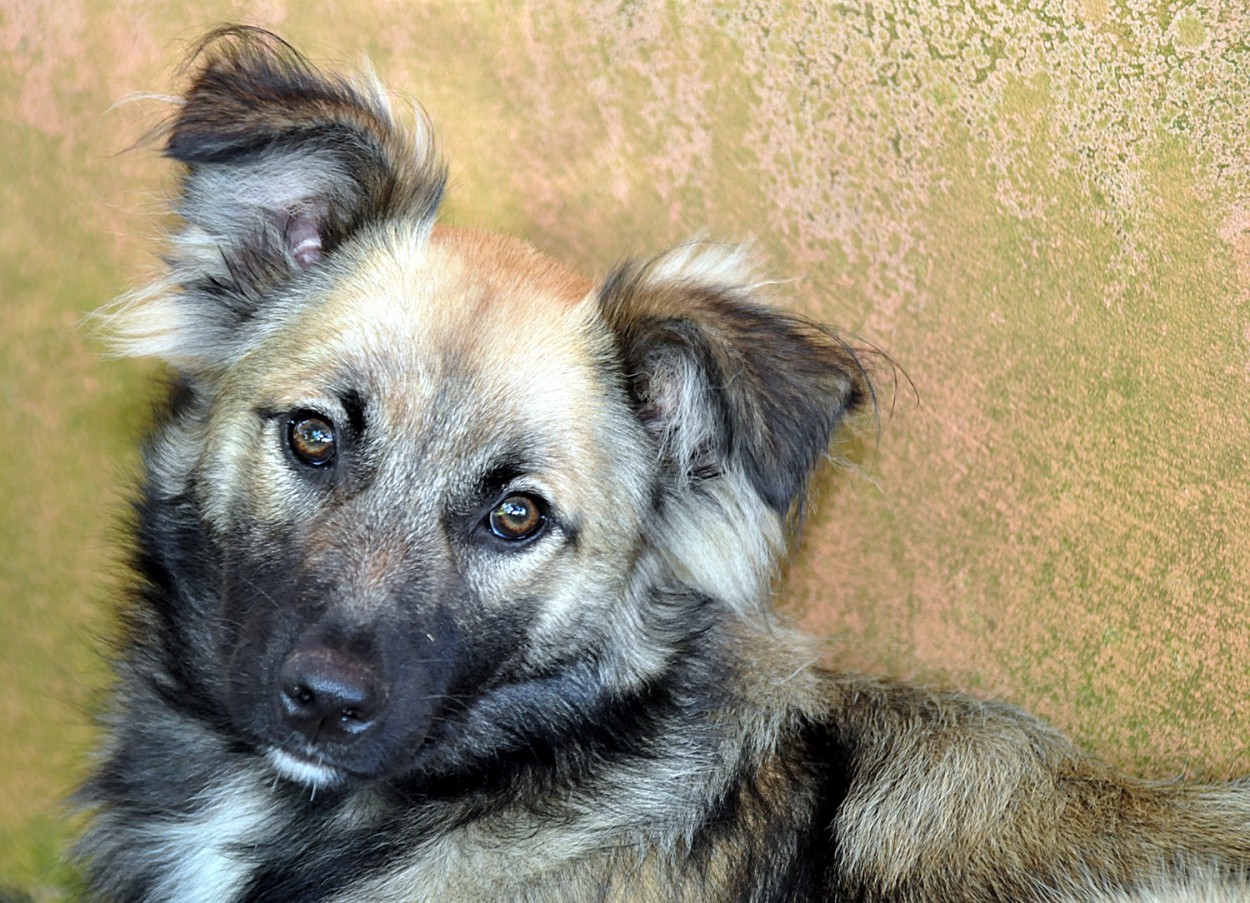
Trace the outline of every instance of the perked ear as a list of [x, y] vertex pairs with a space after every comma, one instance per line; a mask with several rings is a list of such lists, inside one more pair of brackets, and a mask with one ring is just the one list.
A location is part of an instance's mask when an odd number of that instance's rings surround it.
[[622, 266], [607, 280], [601, 292], [602, 310], [616, 338], [637, 416], [656, 440], [665, 470], [679, 486], [724, 476], [742, 476], [773, 512], [783, 520], [801, 497], [816, 464], [826, 453], [840, 423], [868, 399], [871, 389], [866, 373], [854, 350], [829, 330], [761, 303], [762, 288], [736, 251], [696, 243], [680, 247], [648, 263]]
[[190, 85], [168, 131], [165, 155], [186, 165], [176, 206], [183, 225], [173, 236], [168, 280], [122, 303], [119, 345], [123, 351], [191, 363], [228, 350], [227, 338], [282, 284], [333, 255], [336, 247], [367, 223], [398, 217], [431, 226], [445, 185], [446, 171], [433, 145], [428, 125], [418, 112], [413, 131], [397, 125], [379, 85], [323, 74], [278, 37], [258, 29], [232, 25], [209, 34], [190, 56]]

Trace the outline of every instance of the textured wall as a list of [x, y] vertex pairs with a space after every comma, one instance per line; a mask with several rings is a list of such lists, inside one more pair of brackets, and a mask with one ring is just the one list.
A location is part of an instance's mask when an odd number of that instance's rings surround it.
[[453, 164], [449, 219], [510, 230], [592, 272], [699, 232], [718, 238], [752, 237], [792, 304], [890, 352], [901, 370], [881, 369], [881, 434], [846, 450], [861, 473], [828, 478], [782, 599], [807, 625], [829, 636], [833, 661], [1003, 695], [1048, 716], [1091, 748], [1142, 774], [1247, 772], [1250, 598], [1250, 417], [1245, 410], [1250, 378], [1250, 17], [1239, 2], [1092, 0], [685, 3], [416, 3], [185, 3], [0, 0], [0, 409], [5, 427], [0, 499], [0, 880], [61, 882], [50, 865], [63, 835], [52, 806], [77, 775], [90, 737], [83, 710], [101, 673], [92, 648], [116, 571], [111, 544], [143, 409], [144, 367], [102, 361], [76, 322], [148, 265], [166, 171], [151, 150], [123, 152], [161, 113], [154, 102], [110, 106], [133, 91], [168, 91], [180, 53], [203, 28], [229, 18], [276, 27], [319, 60], [372, 60], [384, 79], [429, 107]]

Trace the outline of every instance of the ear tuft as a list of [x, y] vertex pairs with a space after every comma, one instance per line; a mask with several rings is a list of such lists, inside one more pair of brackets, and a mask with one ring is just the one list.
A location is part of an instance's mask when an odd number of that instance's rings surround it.
[[687, 244], [645, 263], [623, 265], [610, 276], [601, 290], [602, 310], [614, 333], [638, 418], [655, 438], [666, 470], [679, 485], [732, 473], [744, 477], [768, 506], [783, 519], [800, 499], [817, 462], [825, 455], [839, 425], [869, 398], [871, 384], [855, 350], [830, 330], [764, 304], [766, 284], [757, 279], [741, 253], [705, 243]]

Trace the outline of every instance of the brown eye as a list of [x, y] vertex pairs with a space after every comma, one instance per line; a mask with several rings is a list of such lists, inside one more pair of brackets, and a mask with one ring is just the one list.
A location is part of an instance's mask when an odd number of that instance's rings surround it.
[[288, 443], [291, 450], [299, 461], [310, 466], [318, 467], [326, 465], [334, 459], [336, 452], [336, 444], [334, 428], [332, 423], [318, 415], [305, 413], [294, 416], [288, 425]]
[[546, 517], [538, 500], [525, 495], [514, 495], [506, 498], [489, 513], [488, 520], [490, 530], [498, 538], [510, 541], [517, 541], [529, 539], [537, 535], [546, 523]]

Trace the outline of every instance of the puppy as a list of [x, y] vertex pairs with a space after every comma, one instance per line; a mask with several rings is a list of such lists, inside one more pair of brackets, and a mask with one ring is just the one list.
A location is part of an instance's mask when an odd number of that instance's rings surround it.
[[620, 267], [596, 285], [514, 239], [435, 223], [446, 176], [424, 120], [401, 126], [377, 86], [319, 72], [272, 34], [236, 27], [209, 35], [194, 59], [189, 90], [167, 133], [166, 154], [183, 167], [167, 275], [109, 312], [120, 349], [167, 362], [173, 386], [148, 443], [134, 529], [136, 582], [117, 655], [117, 686], [99, 762], [81, 797], [95, 815], [79, 848], [94, 896], [114, 901], [810, 901], [1240, 900], [1250, 856], [1250, 788], [1150, 784], [1121, 778], [1036, 720], [1008, 706], [822, 671], [810, 646], [769, 609], [769, 585], [809, 479], [841, 424], [872, 396], [860, 355], [830, 331], [767, 305], [762, 283], [737, 251], [696, 243]]

